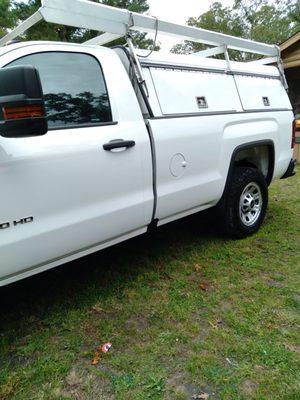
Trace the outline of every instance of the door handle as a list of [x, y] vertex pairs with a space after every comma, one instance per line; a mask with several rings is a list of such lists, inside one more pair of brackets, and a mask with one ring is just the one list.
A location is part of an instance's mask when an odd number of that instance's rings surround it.
[[109, 151], [113, 149], [124, 148], [130, 148], [134, 146], [135, 146], [135, 141], [131, 140], [115, 139], [117, 140], [113, 140], [103, 145], [103, 149], [107, 151]]

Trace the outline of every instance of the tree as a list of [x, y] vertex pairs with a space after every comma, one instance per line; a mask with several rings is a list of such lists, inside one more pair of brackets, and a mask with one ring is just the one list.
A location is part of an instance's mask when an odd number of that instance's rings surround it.
[[[272, 44], [279, 44], [285, 40], [300, 29], [300, 4], [298, 0], [278, 0], [274, 1], [264, 0], [236, 0], [233, 7], [223, 7], [220, 2], [213, 3], [208, 11], [197, 18], [191, 18], [187, 21], [188, 25], [202, 28], [249, 39]], [[182, 44], [178, 44], [171, 50], [176, 53], [191, 53], [207, 48], [203, 44], [187, 41]], [[255, 55], [245, 54], [235, 51], [230, 51], [230, 58], [236, 60], [255, 58]], [[219, 58], [223, 56], [216, 56]]]
[[14, 19], [13, 15], [11, 11], [11, 4], [10, 0], [0, 0], [0, 37], [6, 34], [7, 33], [7, 29], [12, 28], [14, 25]]
[[264, 0], [236, 0], [233, 8], [246, 23], [245, 37], [249, 38], [253, 40], [261, 41], [272, 44], [280, 44], [300, 28], [299, 13], [298, 16], [298, 25], [297, 22], [296, 11], [299, 10], [299, 0], [278, 0], [274, 1]]
[[[95, 36], [99, 35], [99, 32], [65, 26], [54, 24], [49, 24], [45, 22], [41, 22], [34, 26], [22, 35], [22, 39], [27, 40], [51, 40], [71, 42], [83, 42]], [[41, 0], [17, 1], [19, 0], [0, 0], [0, 19], [2, 14], [1, 9], [1, 2], [11, 4], [12, 6], [9, 11], [7, 7], [3, 12], [3, 15], [8, 14], [13, 21], [23, 21], [33, 14], [41, 5]], [[149, 6], [146, 0], [90, 0], [96, 2], [100, 2], [106, 5], [127, 9], [133, 12], [144, 12], [148, 10]], [[134, 32], [133, 34], [134, 42], [141, 48], [148, 48], [153, 46], [153, 41], [148, 38], [146, 34]], [[120, 39], [109, 45], [124, 44], [124, 39]]]
[[[213, 3], [208, 11], [197, 18], [192, 17], [188, 19], [187, 24], [191, 26], [199, 27], [205, 29], [240, 37], [243, 36], [245, 29], [246, 29], [244, 21], [235, 13], [233, 13], [231, 8], [227, 7], [223, 7], [220, 2]], [[202, 50], [208, 47], [205, 44], [188, 41], [186, 41], [182, 44], [178, 44], [173, 47], [172, 52], [176, 53], [187, 54]], [[236, 58], [238, 55], [236, 53]]]

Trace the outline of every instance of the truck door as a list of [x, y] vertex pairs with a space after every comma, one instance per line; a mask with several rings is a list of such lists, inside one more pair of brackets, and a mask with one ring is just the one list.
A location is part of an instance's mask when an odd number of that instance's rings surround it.
[[[104, 49], [103, 64], [97, 57], [99, 50], [88, 50], [84, 53], [73, 46], [59, 46], [39, 46], [39, 52], [34, 52], [34, 45], [21, 50], [26, 54], [4, 65], [33, 65], [39, 70], [43, 89], [48, 119], [49, 131], [45, 136], [39, 137], [12, 139], [0, 138], [0, 179], [1, 185], [0, 208], [0, 252], [1, 256], [0, 279], [16, 274], [91, 248], [100, 248], [144, 231], [151, 218], [153, 207], [151, 150], [148, 135], [133, 91], [128, 78], [120, 63], [111, 50]], [[124, 107], [117, 104], [121, 101], [130, 104], [131, 114], [125, 115]], [[128, 96], [119, 100], [114, 92], [119, 86], [119, 96]], [[107, 74], [113, 74], [107, 80], [103, 76]]]

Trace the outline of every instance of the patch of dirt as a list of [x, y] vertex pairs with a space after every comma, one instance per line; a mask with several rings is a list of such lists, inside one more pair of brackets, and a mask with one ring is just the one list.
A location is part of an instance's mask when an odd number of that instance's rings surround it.
[[254, 239], [255, 243], [259, 243], [260, 244], [264, 243], [268, 244], [273, 242], [272, 241], [270, 238], [262, 237], [258, 237]]
[[272, 240], [271, 240], [267, 238], [263, 238], [257, 237], [259, 238], [256, 238], [254, 243], [256, 248], [256, 249], [260, 249], [258, 250], [263, 253], [268, 254], [271, 250], [269, 248], [271, 242], [272, 244]]
[[212, 327], [206, 322], [202, 322], [204, 323], [200, 323], [199, 329], [199, 333], [197, 335], [193, 340], [193, 343], [198, 344], [198, 343], [201, 344], [205, 342], [211, 331]]
[[118, 318], [120, 313], [122, 313], [123, 308], [121, 306], [119, 307], [117, 306], [112, 309], [103, 308], [99, 303], [95, 303], [93, 306], [88, 309], [87, 313], [89, 314], [91, 318], [98, 318], [110, 320]]
[[294, 296], [294, 298], [295, 302], [299, 302], [300, 304], [300, 293], [296, 293]]
[[284, 288], [286, 286], [283, 283], [277, 280], [272, 278], [268, 275], [264, 273], [260, 273], [259, 275], [262, 280], [262, 282], [266, 284], [267, 286], [272, 287]]
[[105, 373], [109, 375], [113, 375], [113, 373], [112, 369], [108, 367], [108, 366], [103, 363], [100, 362], [95, 368], [100, 371]]
[[107, 312], [102, 308], [101, 307], [99, 304], [96, 304], [92, 306], [88, 311], [89, 314], [96, 316], [101, 316]]
[[82, 380], [76, 371], [73, 367], [65, 379], [66, 382], [68, 386], [73, 387], [79, 386], [82, 381]]
[[171, 400], [175, 392], [178, 395], [184, 395], [187, 399], [191, 399], [193, 395], [197, 392], [197, 388], [186, 382], [186, 380], [184, 374], [178, 373], [177, 373], [173, 375], [166, 381], [166, 386], [168, 390], [169, 393], [166, 398], [167, 400]]
[[224, 300], [220, 302], [218, 306], [219, 311], [225, 311], [232, 310], [234, 308], [234, 304], [231, 302]]
[[56, 389], [54, 393], [57, 398], [66, 398], [74, 400], [88, 400], [88, 397], [79, 392], [75, 390], [68, 391], [63, 389]]
[[55, 395], [60, 398], [68, 398], [76, 400], [112, 400], [113, 398], [110, 392], [108, 382], [94, 373], [88, 372], [87, 369], [83, 369], [77, 366], [72, 368], [67, 376], [64, 381], [63, 386], [55, 391]]
[[298, 353], [299, 355], [300, 353], [300, 345], [288, 344], [287, 342], [284, 346], [287, 350]]
[[0, 389], [0, 398], [2, 399], [6, 399], [11, 396], [14, 392], [15, 388], [17, 382], [15, 380], [13, 376], [10, 376], [5, 383], [1, 384]]
[[186, 377], [183, 373], [178, 372], [172, 375], [166, 382], [167, 393], [166, 396], [166, 400], [174, 400], [174, 394], [184, 396], [189, 400], [200, 398], [202, 397], [196, 397], [204, 393], [207, 397], [207, 399], [216, 399], [215, 393], [207, 388], [203, 388], [199, 389], [188, 381]]
[[36, 356], [30, 358], [28, 357], [22, 356], [18, 354], [11, 352], [7, 355], [7, 366], [12, 370], [16, 367], [25, 367], [31, 363], [36, 360]]
[[266, 285], [272, 287], [283, 288], [286, 286], [280, 282], [277, 281], [273, 279], [269, 279], [266, 281]]
[[241, 393], [245, 395], [247, 397], [245, 398], [250, 398], [254, 397], [258, 384], [253, 381], [248, 379], [244, 381], [240, 386]]
[[148, 320], [146, 318], [138, 316], [133, 316], [125, 322], [125, 329], [128, 330], [135, 330], [138, 332], [140, 332], [148, 328], [149, 324]]

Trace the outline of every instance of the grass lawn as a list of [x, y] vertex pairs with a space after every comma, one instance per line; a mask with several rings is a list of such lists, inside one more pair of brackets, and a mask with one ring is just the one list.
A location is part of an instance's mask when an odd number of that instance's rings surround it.
[[[224, 239], [213, 226], [213, 221], [200, 214], [165, 227], [150, 236], [141, 237], [13, 285], [0, 289], [0, 399], [131, 399], [170, 399], [174, 400], [193, 399], [273, 399], [300, 400], [300, 284], [299, 280], [300, 266], [300, 173], [295, 177], [271, 185], [269, 210], [264, 224], [259, 233], [245, 240], [233, 241]], [[112, 342], [112, 348], [108, 353], [102, 354], [96, 365], [91, 364], [97, 348], [105, 342]]]

